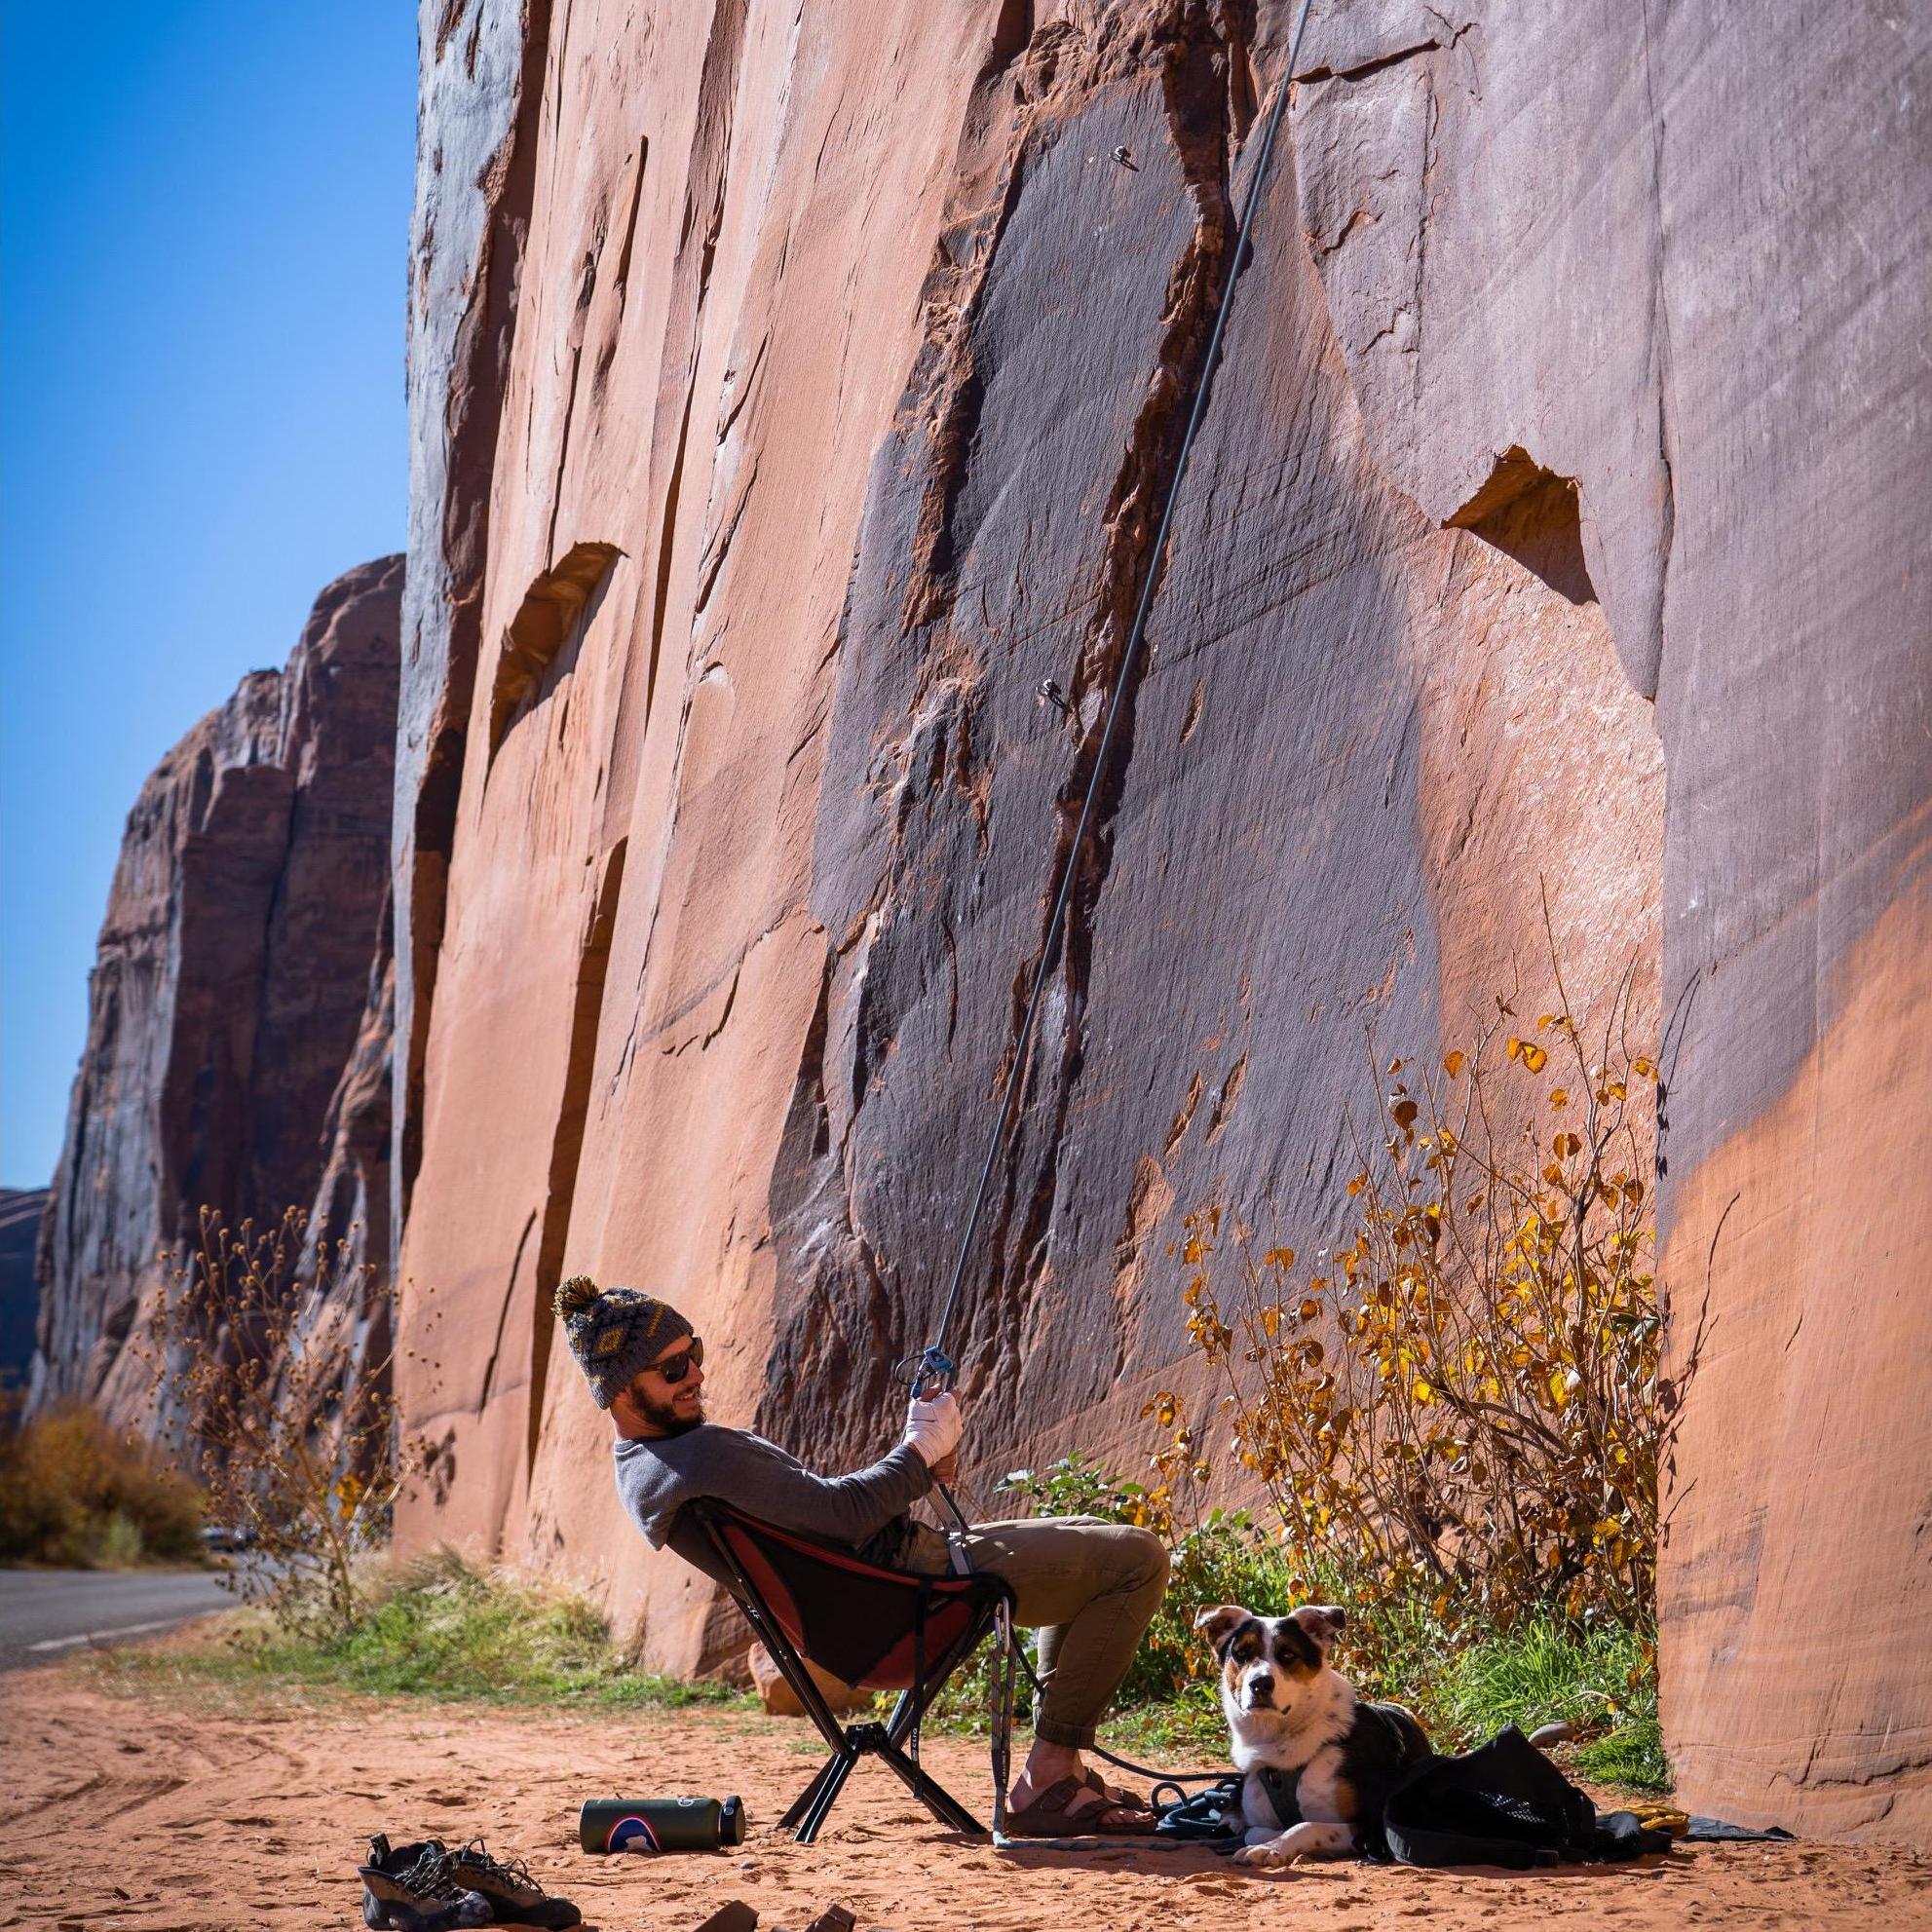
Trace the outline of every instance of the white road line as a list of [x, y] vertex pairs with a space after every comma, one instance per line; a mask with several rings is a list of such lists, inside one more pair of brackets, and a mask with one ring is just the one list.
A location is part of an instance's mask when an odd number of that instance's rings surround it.
[[185, 1619], [185, 1617], [170, 1617], [39, 1642], [25, 1647], [29, 1652], [45, 1652], [164, 1629]]

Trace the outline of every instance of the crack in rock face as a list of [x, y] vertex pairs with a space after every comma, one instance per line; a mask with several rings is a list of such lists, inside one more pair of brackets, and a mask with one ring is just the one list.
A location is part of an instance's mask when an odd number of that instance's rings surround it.
[[[852, 789], [863, 817], [820, 826], [815, 909], [832, 932], [877, 923], [852, 1019], [851, 1107], [834, 1140], [847, 1158], [854, 1118], [894, 1114], [893, 1141], [920, 1166], [914, 1141], [944, 1135], [946, 1174], [961, 1171], [969, 1136], [935, 1118], [920, 1128], [898, 1115], [888, 1064], [938, 1054], [977, 1085], [1004, 1080], [1042, 941], [1046, 889], [1063, 863], [1099, 742], [1101, 704], [1118, 663], [1225, 268], [1228, 47], [1207, 37], [1204, 15], [1180, 11], [1167, 37], [1133, 49], [1037, 52], [1015, 84], [1009, 151], [971, 246], [953, 236], [928, 286], [928, 338], [891, 447], [882, 454], [849, 598], [842, 664], [825, 795], [837, 797], [842, 760], [863, 761]], [[1096, 829], [1083, 859], [1027, 1079], [1024, 1122], [1004, 1164], [987, 1232], [995, 1307], [1015, 1330], [1045, 1263], [1063, 1124], [1082, 1060], [1090, 908], [1105, 877], [1110, 818], [1134, 747], [1130, 697]], [[1069, 737], [1038, 730], [1035, 691], [1067, 680]], [[847, 1190], [848, 1221], [868, 1285], [879, 1268], [862, 1235], [871, 1190]], [[1043, 308], [1042, 290], [1099, 284], [1099, 300]], [[1015, 890], [1020, 852], [1041, 873], [1032, 892]], [[906, 1319], [905, 1283], [894, 1281], [894, 1335]], [[1014, 826], [1014, 844], [995, 852], [994, 824]], [[1006, 1012], [986, 1004], [996, 987], [1011, 988]], [[993, 1061], [976, 1080], [966, 1070], [992, 1045]]]

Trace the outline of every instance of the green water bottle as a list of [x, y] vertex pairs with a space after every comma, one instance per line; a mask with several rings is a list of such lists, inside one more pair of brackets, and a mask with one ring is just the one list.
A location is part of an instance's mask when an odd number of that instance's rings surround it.
[[579, 1831], [581, 1847], [591, 1853], [709, 1851], [743, 1843], [746, 1823], [740, 1798], [734, 1796], [721, 1800], [697, 1797], [591, 1799], [585, 1802], [580, 1812]]

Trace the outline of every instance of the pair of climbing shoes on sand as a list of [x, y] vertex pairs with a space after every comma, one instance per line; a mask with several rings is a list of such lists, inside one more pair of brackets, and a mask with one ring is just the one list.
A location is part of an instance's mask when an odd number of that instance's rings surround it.
[[392, 1846], [385, 1834], [370, 1838], [368, 1860], [359, 1868], [363, 1887], [363, 1917], [371, 1932], [446, 1932], [490, 1925], [524, 1925], [555, 1932], [582, 1924], [582, 1913], [569, 1900], [548, 1894], [530, 1875], [522, 1860], [504, 1863], [490, 1856], [480, 1838], [452, 1851], [436, 1838]]

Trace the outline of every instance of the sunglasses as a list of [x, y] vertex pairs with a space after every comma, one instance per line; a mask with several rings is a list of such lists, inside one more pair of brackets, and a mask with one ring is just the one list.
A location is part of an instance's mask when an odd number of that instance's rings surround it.
[[691, 1368], [703, 1366], [703, 1345], [701, 1338], [694, 1336], [687, 1350], [667, 1360], [652, 1365], [651, 1372], [660, 1376], [666, 1384], [675, 1385], [683, 1382]]

